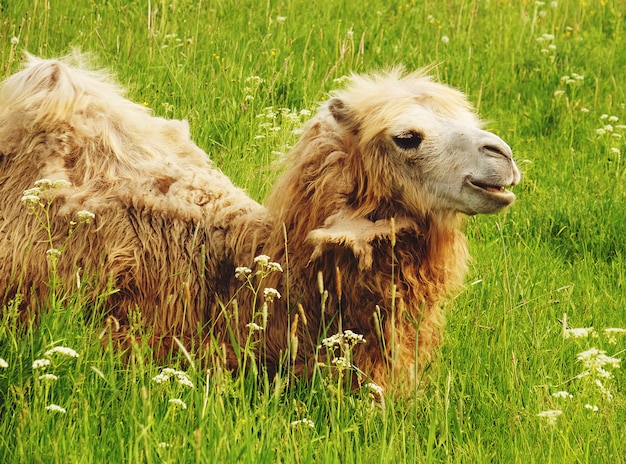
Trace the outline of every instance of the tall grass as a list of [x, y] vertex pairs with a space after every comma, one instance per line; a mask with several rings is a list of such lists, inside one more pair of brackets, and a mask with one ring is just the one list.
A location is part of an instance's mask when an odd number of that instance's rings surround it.
[[[16, 72], [24, 50], [47, 58], [68, 53], [73, 46], [92, 53], [97, 64], [113, 71], [134, 100], [146, 104], [161, 116], [189, 119], [195, 140], [233, 180], [261, 200], [276, 176], [274, 162], [295, 142], [297, 128], [345, 75], [403, 63], [409, 69], [433, 64], [436, 77], [468, 93], [493, 131], [509, 142], [524, 173], [516, 204], [504, 215], [469, 218], [466, 230], [474, 260], [465, 290], [448, 304], [448, 330], [437, 367], [428, 372], [430, 383], [410, 398], [387, 397], [383, 410], [366, 392], [349, 392], [322, 373], [311, 382], [272, 384], [243, 375], [237, 376], [175, 358], [166, 367], [153, 360], [145, 344], [134, 344], [124, 356], [98, 338], [104, 321], [86, 318], [80, 294], [42, 314], [37, 323], [21, 320], [14, 303], [0, 310], [0, 400], [0, 454], [6, 462], [616, 462], [626, 461], [624, 373], [611, 361], [598, 372], [576, 357], [594, 347], [620, 359], [626, 346], [624, 335], [604, 332], [604, 328], [625, 328], [626, 288], [626, 167], [623, 160], [626, 113], [623, 0], [599, 0], [546, 2], [494, 0], [317, 2], [290, 0], [281, 2], [160, 0], [138, 1], [0, 0], [0, 77]], [[563, 322], [566, 313], [568, 327], [595, 327], [588, 336], [578, 338]], [[47, 352], [57, 345], [74, 349], [79, 357]]]

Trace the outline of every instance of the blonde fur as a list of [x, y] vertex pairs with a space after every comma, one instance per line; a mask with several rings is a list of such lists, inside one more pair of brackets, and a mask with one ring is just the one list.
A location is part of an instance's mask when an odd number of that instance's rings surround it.
[[[225, 360], [230, 368], [238, 367], [231, 340], [245, 341], [256, 303], [234, 276], [236, 266], [250, 266], [255, 256], [265, 254], [285, 267], [285, 274], [272, 274], [264, 284], [278, 289], [284, 297], [272, 303], [267, 319], [263, 360], [272, 374], [290, 349], [290, 335], [300, 340], [294, 357], [296, 373], [311, 371], [320, 338], [348, 328], [365, 336], [366, 343], [355, 348], [352, 362], [381, 385], [415, 383], [417, 370], [430, 361], [441, 338], [444, 319], [440, 303], [462, 284], [468, 257], [466, 240], [459, 230], [464, 214], [495, 212], [511, 202], [501, 195], [471, 192], [472, 201], [459, 200], [444, 181], [464, 164], [455, 158], [442, 163], [442, 154], [458, 152], [462, 137], [451, 137], [448, 125], [476, 136], [467, 151], [480, 152], [495, 145], [506, 161], [486, 161], [489, 184], [510, 185], [520, 180], [505, 143], [480, 129], [480, 122], [461, 93], [418, 73], [405, 75], [401, 69], [374, 76], [353, 76], [349, 88], [335, 92], [308, 124], [288, 160], [288, 166], [263, 207], [251, 199], [214, 166], [205, 153], [190, 140], [188, 124], [155, 117], [145, 108], [129, 101], [106, 74], [72, 67], [76, 59], [46, 60], [30, 57], [24, 70], [7, 79], [0, 88], [0, 288], [4, 303], [18, 293], [25, 295], [25, 306], [36, 313], [46, 301], [49, 266], [45, 233], [20, 203], [21, 193], [39, 179], [66, 180], [72, 185], [58, 191], [52, 206], [52, 239], [66, 246], [58, 261], [58, 274], [68, 290], [80, 268], [93, 301], [110, 283], [115, 290], [105, 305], [124, 328], [130, 324], [129, 313], [139, 309], [156, 342], [176, 336], [188, 342], [206, 338], [220, 350], [225, 346]], [[81, 209], [95, 213], [95, 223], [66, 238], [67, 225]], [[419, 148], [394, 146], [417, 134], [425, 139]], [[329, 296], [324, 314], [317, 282], [320, 273]], [[223, 307], [237, 294], [236, 325]], [[297, 303], [306, 310], [298, 325], [291, 328]]]

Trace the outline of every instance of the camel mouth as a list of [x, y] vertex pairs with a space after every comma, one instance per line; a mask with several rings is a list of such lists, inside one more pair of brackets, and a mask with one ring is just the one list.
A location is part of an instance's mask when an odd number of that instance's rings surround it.
[[509, 190], [504, 185], [494, 184], [489, 183], [480, 181], [472, 178], [468, 178], [467, 181], [470, 187], [479, 192], [488, 194], [490, 196], [498, 198], [500, 202], [501, 201], [508, 203], [512, 203], [515, 199], [515, 195]]

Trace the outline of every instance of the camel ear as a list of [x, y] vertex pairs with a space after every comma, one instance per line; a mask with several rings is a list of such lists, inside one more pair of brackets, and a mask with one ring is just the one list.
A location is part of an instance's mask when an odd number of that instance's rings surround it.
[[354, 133], [358, 133], [359, 127], [353, 109], [341, 99], [336, 97], [328, 101], [328, 108], [331, 114], [337, 123], [343, 126]]

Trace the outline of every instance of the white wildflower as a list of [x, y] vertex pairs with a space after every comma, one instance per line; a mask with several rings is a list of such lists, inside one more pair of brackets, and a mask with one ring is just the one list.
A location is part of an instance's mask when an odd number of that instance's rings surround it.
[[441, 37], [441, 41], [445, 44], [448, 44], [450, 39], [449, 38], [449, 37], [444, 35], [444, 36]]
[[26, 196], [35, 196], [40, 197], [43, 193], [42, 189], [38, 187], [33, 187], [23, 191], [23, 195]]
[[609, 116], [608, 121], [612, 123], [614, 123], [618, 121], [620, 119], [616, 116], [611, 115], [613, 116]]
[[51, 404], [47, 406], [46, 407], [45, 409], [52, 412], [56, 412], [64, 414], [67, 412], [65, 408], [62, 407], [55, 404]]
[[384, 393], [384, 389], [379, 385], [373, 382], [368, 382], [370, 383], [365, 384], [365, 387], [371, 391], [376, 397], [382, 397]]
[[307, 109], [301, 109], [299, 113], [300, 115], [307, 116], [311, 115], [311, 111]]
[[579, 110], [583, 113], [588, 113], [591, 111], [588, 108], [584, 107]]
[[14, 36], [15, 37], [12, 37], [10, 41], [12, 45], [17, 45], [19, 42], [19, 38]]
[[32, 369], [35, 370], [39, 369], [43, 369], [51, 365], [51, 361], [48, 359], [36, 359], [32, 364]]
[[350, 80], [350, 77], [345, 75], [334, 79], [333, 78], [333, 82], [336, 83], [340, 84]]
[[47, 373], [39, 376], [39, 380], [44, 381], [54, 382], [54, 381], [58, 380], [58, 376], [54, 375], [56, 374]]
[[620, 328], [605, 328], [604, 331], [605, 336], [607, 337], [607, 341], [611, 344], [616, 344], [617, 342], [617, 334], [621, 335], [626, 334], [626, 329]]
[[167, 375], [163, 373], [161, 373], [152, 378], [152, 382], [153, 381], [158, 384], [160, 384], [168, 381], [170, 377]]
[[59, 180], [41, 179], [34, 182], [34, 186], [39, 187], [43, 189], [59, 189], [69, 187], [72, 185], [69, 181], [60, 179]]
[[244, 266], [240, 266], [235, 269], [235, 277], [239, 280], [245, 280], [247, 276], [251, 274], [252, 270], [249, 268]]
[[[580, 375], [582, 376], [592, 374], [596, 379], [596, 383], [599, 382], [599, 378], [608, 379], [612, 377], [612, 373], [605, 369], [606, 365], [616, 370], [620, 367], [621, 359], [609, 356], [607, 356], [605, 351], [592, 348], [578, 354], [577, 358], [583, 365], [587, 371]], [[601, 385], [598, 385], [602, 392], [608, 398], [613, 396]]]
[[45, 179], [40, 179], [34, 182], [34, 184], [36, 187], [45, 188], [50, 188], [52, 185], [53, 180], [52, 182], [50, 179], [43, 178]]
[[547, 410], [541, 412], [537, 414], [537, 416], [545, 419], [549, 425], [555, 425], [556, 423], [557, 417], [561, 415], [562, 414], [562, 410]]
[[618, 125], [616, 125], [615, 128], [616, 129], [622, 130], [626, 129], [626, 125], [620, 124]]
[[585, 404], [585, 408], [594, 412], [597, 412], [599, 409], [597, 405]]
[[329, 348], [333, 348], [336, 346], [340, 346], [343, 341], [343, 334], [335, 334], [330, 337], [328, 337], [322, 340], [322, 345], [325, 347]]
[[91, 221], [95, 219], [95, 214], [89, 211], [86, 210], [82, 210], [77, 212], [78, 219], [81, 224], [83, 223], [90, 224]]
[[609, 150], [615, 154], [619, 155], [621, 152], [619, 148], [613, 147]]
[[40, 197], [36, 195], [23, 195], [21, 199], [21, 202], [26, 206], [32, 207], [37, 205], [40, 204]]
[[351, 367], [351, 363], [344, 357], [337, 357], [333, 359], [332, 359], [331, 363], [340, 370], [346, 370], [350, 368]]
[[605, 131], [609, 132], [613, 132], [614, 129], [612, 125], [610, 124], [608, 124], [604, 126]]
[[166, 442], [161, 442], [156, 445], [160, 448], [165, 449], [171, 447], [171, 445]]
[[287, 18], [286, 16], [277, 16], [276, 18], [276, 22], [281, 23], [285, 22]]
[[557, 49], [556, 45], [553, 44], [549, 44], [548, 47], [548, 49], [553, 51]]
[[550, 41], [554, 40], [555, 36], [552, 34], [546, 34], [548, 33], [542, 35], [542, 36], [546, 41]]
[[187, 409], [187, 406], [185, 402], [178, 398], [171, 398], [173, 399], [169, 399], [169, 403], [181, 408], [182, 409]]
[[269, 262], [270, 258], [269, 256], [265, 255], [259, 255], [254, 258], [254, 263], [258, 264], [262, 266], [267, 266]]
[[586, 328], [565, 328], [563, 334], [564, 338], [587, 338], [594, 331], [593, 327], [588, 327]]
[[178, 383], [183, 386], [190, 388], [194, 388], [194, 385], [187, 375], [187, 374], [181, 371], [177, 371], [176, 378]]
[[61, 255], [62, 253], [61, 251], [55, 248], [51, 248], [46, 251], [46, 255], [51, 258], [55, 258]]
[[282, 267], [279, 263], [275, 262], [268, 262], [267, 265], [268, 270], [272, 271], [283, 272], [283, 268]]
[[606, 130], [602, 128], [598, 128], [597, 130], [596, 128], [596, 134], [599, 135], [604, 135], [606, 134]]
[[595, 382], [596, 385], [599, 389], [602, 394], [603, 394], [607, 401], [612, 401], [613, 397], [612, 393], [609, 390], [602, 382], [600, 379], [596, 379]]
[[5, 369], [9, 367], [9, 365], [5, 359], [1, 358], [0, 359], [0, 368], [5, 368]]
[[566, 92], [563, 90], [556, 90], [553, 95], [555, 96], [553, 97], [558, 97], [564, 94]]
[[264, 297], [265, 301], [269, 302], [273, 302], [276, 298], [280, 299], [281, 297], [280, 293], [275, 289], [273, 288], [269, 288], [269, 287], [264, 289]]
[[44, 355], [47, 358], [56, 354], [59, 354], [70, 357], [77, 358], [79, 357], [79, 354], [74, 350], [70, 348], [61, 346], [57, 346], [45, 352]]
[[605, 120], [603, 119], [608, 119], [609, 115], [607, 114], [602, 114], [600, 117], [600, 119]]
[[345, 330], [343, 334], [344, 340], [351, 346], [353, 346], [360, 343], [364, 343], [366, 342], [363, 336], [364, 335], [358, 334], [350, 330]]
[[556, 8], [558, 7], [558, 2], [556, 1], [552, 1], [550, 4], [551, 7], [555, 9]]
[[257, 75], [253, 76], [250, 76], [245, 79], [245, 82], [251, 82], [257, 85], [263, 83], [264, 81], [264, 79], [259, 76], [255, 76]]
[[161, 373], [151, 379], [156, 383], [159, 384], [166, 382], [170, 380], [170, 378], [175, 378], [179, 384], [190, 388], [194, 388], [194, 385], [185, 372], [177, 370], [170, 368], [164, 368]]
[[291, 422], [290, 425], [291, 427], [295, 427], [300, 425], [304, 425], [309, 427], [311, 428], [315, 428], [315, 426], [314, 422], [308, 419], [304, 418], [305, 419], [296, 420]]
[[557, 391], [552, 394], [553, 397], [558, 398], [569, 399], [573, 398], [573, 395], [566, 391]]
[[246, 327], [253, 331], [261, 331], [265, 328], [259, 325], [254, 322], [249, 322], [251, 323], [246, 324]]
[[254, 140], [259, 140], [264, 139], [267, 137], [264, 135], [256, 135], [254, 138]]

